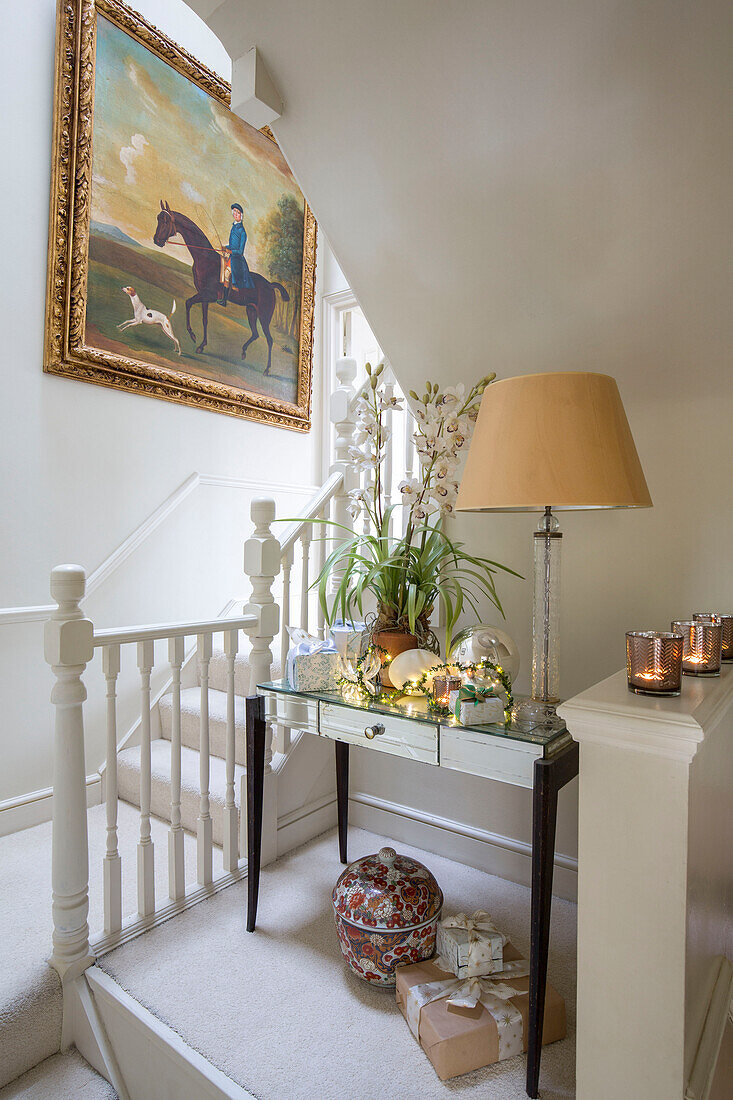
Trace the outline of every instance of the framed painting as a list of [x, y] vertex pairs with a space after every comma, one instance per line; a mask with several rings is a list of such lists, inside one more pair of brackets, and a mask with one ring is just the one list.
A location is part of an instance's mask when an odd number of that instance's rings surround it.
[[315, 221], [270, 131], [257, 131], [229, 111], [230, 88], [225, 82], [119, 0], [60, 0], [57, 19], [55, 110], [44, 371], [298, 430], [309, 431], [316, 236]]

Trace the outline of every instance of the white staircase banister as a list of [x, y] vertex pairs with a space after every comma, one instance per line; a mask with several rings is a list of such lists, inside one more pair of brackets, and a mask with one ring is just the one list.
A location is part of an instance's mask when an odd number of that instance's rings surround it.
[[331, 474], [303, 511], [302, 516], [287, 527], [283, 533], [280, 542], [282, 556], [291, 549], [297, 541], [307, 523], [318, 516], [323, 510], [325, 506], [334, 496], [342, 485], [344, 480], [343, 471], [337, 470]]
[[236, 629], [248, 631], [257, 625], [257, 617], [250, 613], [239, 617], [175, 623], [94, 630], [93, 643], [95, 649], [113, 644], [123, 644], [144, 641], [152, 641], [210, 633], [224, 632]]
[[45, 625], [44, 642], [45, 659], [51, 667], [56, 681], [50, 697], [55, 709], [53, 827], [52, 837], [53, 949], [50, 962], [63, 980], [71, 980], [95, 961], [89, 949], [88, 908], [88, 886], [89, 878], [83, 709], [86, 692], [81, 676], [93, 655], [93, 625], [84, 615], [79, 605], [85, 591], [85, 572], [79, 565], [62, 565], [53, 569], [51, 575], [51, 595], [58, 605]]

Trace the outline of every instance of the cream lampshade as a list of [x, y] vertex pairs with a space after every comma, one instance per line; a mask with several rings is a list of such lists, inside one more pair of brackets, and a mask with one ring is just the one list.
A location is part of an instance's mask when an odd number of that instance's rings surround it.
[[559, 682], [557, 651], [560, 534], [553, 510], [646, 507], [653, 505], [616, 383], [609, 375], [581, 372], [562, 372], [514, 377], [490, 384], [485, 391], [460, 487], [457, 505], [459, 511], [540, 511], [544, 513], [535, 534], [532, 699], [518, 708], [516, 718], [522, 725], [558, 724], [555, 712]]

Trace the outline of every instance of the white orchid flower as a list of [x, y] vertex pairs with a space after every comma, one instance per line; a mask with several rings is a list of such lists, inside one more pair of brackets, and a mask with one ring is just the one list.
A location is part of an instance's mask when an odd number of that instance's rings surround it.
[[397, 487], [406, 502], [416, 499], [419, 494], [421, 487], [420, 481], [416, 478], [412, 478], [401, 481]]
[[444, 483], [438, 483], [431, 488], [430, 495], [432, 498], [442, 502], [450, 497], [451, 493], [449, 487]]
[[451, 516], [455, 514], [455, 506], [454, 502], [449, 501], [441, 502], [440, 511], [440, 515], [443, 517], [447, 517]]
[[454, 387], [446, 387], [442, 397], [444, 405], [462, 404], [465, 398], [465, 384], [459, 383]]
[[347, 505], [347, 511], [352, 519], [352, 520], [356, 520], [360, 515], [362, 511], [361, 504], [354, 502], [352, 502]]
[[380, 410], [383, 411], [390, 409], [401, 409], [403, 398], [394, 396], [387, 397], [382, 393], [379, 394], [378, 402]]
[[423, 520], [427, 519], [428, 515], [428, 510], [422, 503], [414, 508], [413, 513], [413, 519], [418, 520]]
[[453, 473], [456, 466], [456, 461], [450, 453], [445, 453], [444, 456], [437, 460], [434, 470], [434, 474], [437, 480], [447, 480]]

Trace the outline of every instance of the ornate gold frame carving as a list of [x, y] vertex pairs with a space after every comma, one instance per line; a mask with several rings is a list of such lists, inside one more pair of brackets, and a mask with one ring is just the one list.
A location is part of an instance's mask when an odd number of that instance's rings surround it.
[[[138, 14], [118, 0], [59, 0], [57, 13], [53, 151], [51, 185], [44, 364], [44, 371], [77, 379], [301, 431], [310, 430], [310, 411], [317, 224], [306, 202], [305, 211], [297, 403], [291, 403], [90, 347], [84, 342], [88, 264], [96, 34], [96, 17], [98, 12], [144, 44], [169, 65], [229, 107], [231, 86]], [[274, 141], [270, 130], [261, 131]]]

